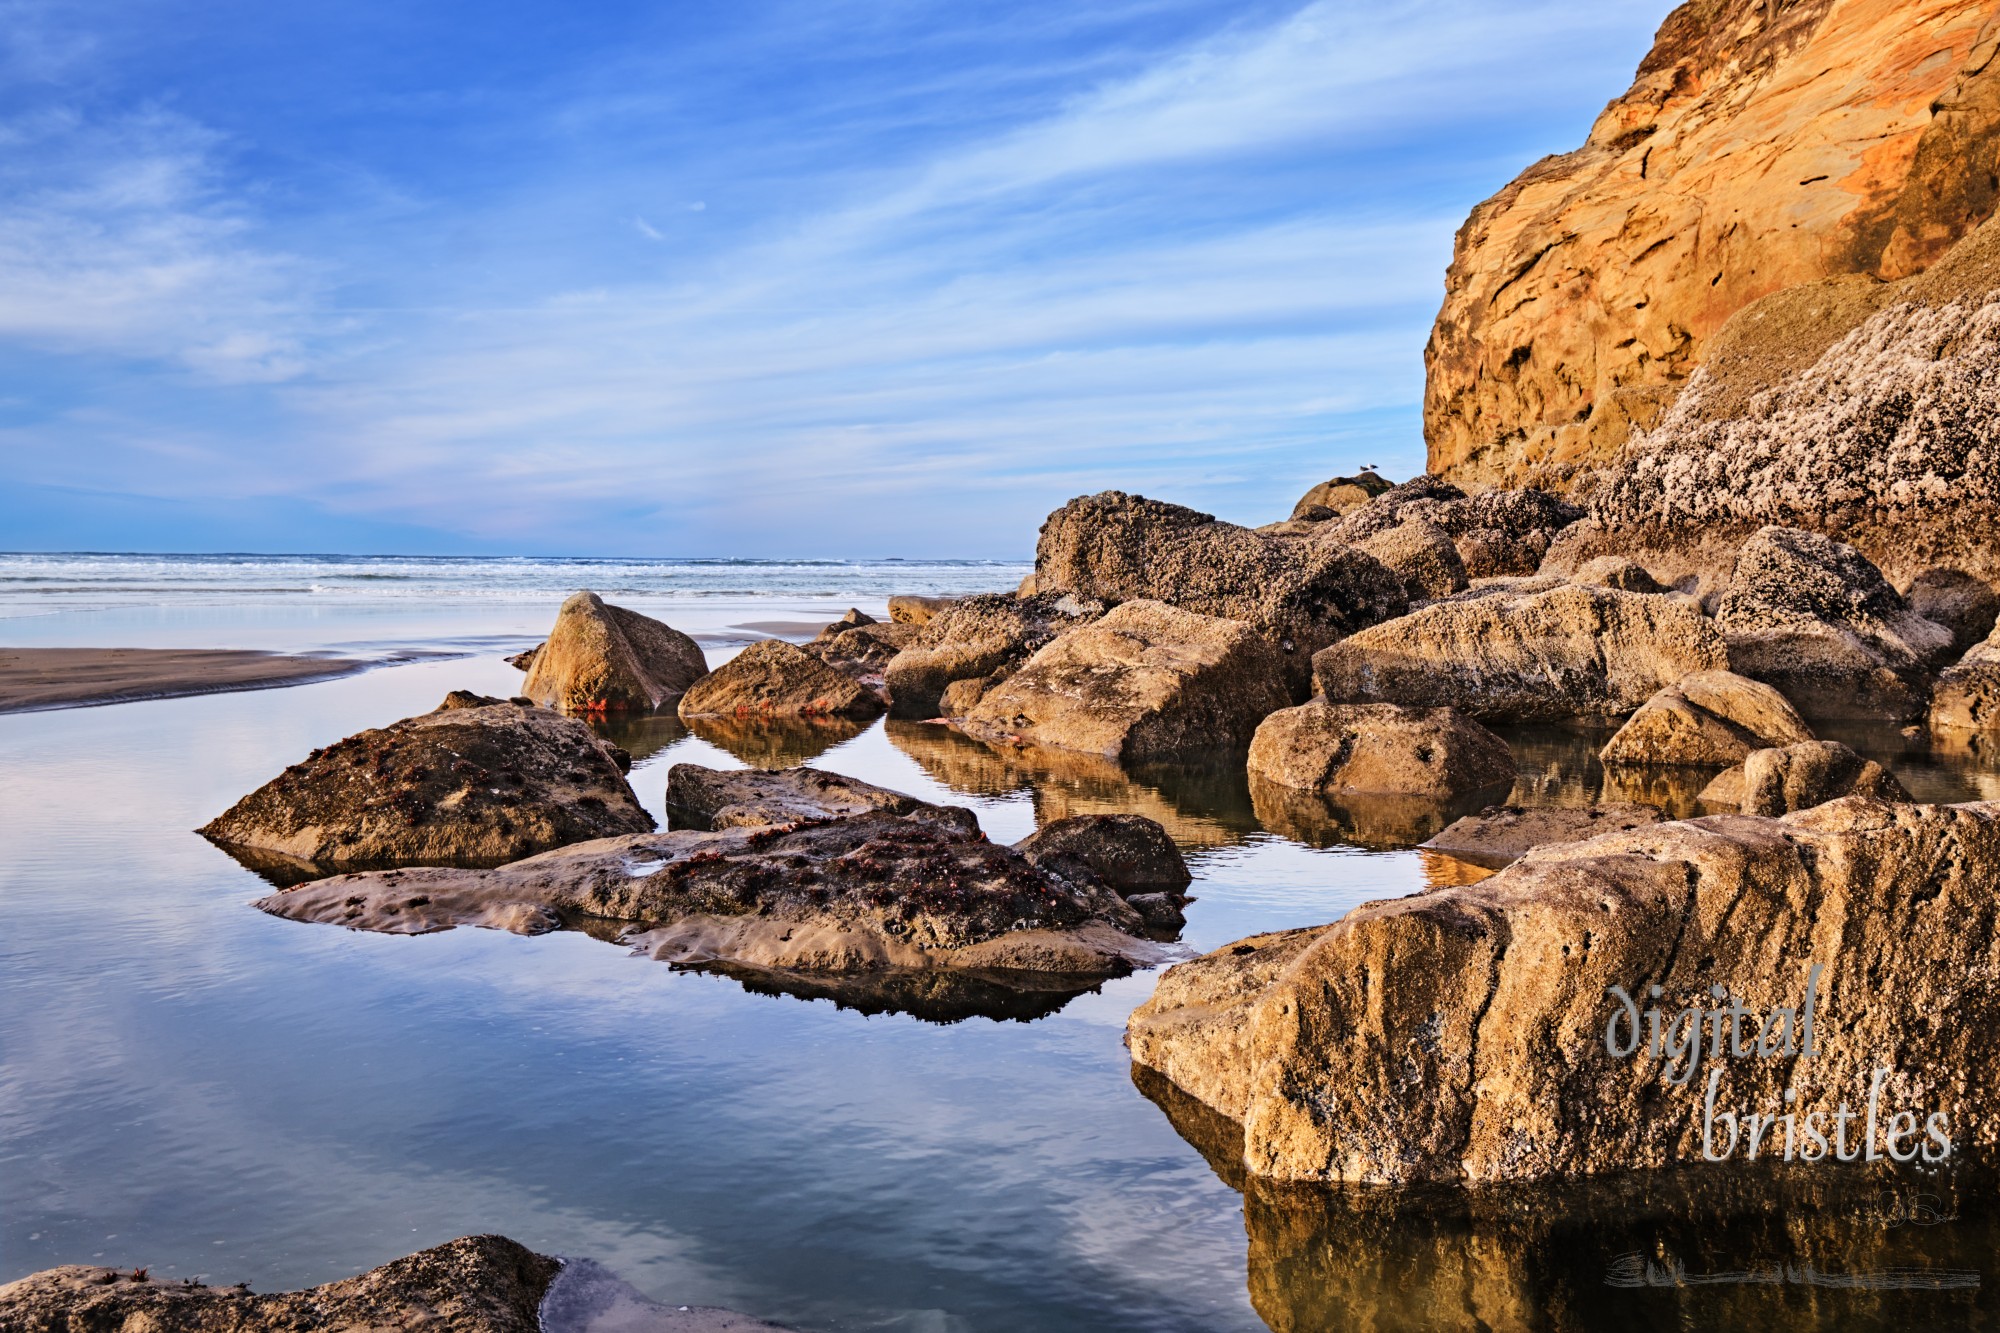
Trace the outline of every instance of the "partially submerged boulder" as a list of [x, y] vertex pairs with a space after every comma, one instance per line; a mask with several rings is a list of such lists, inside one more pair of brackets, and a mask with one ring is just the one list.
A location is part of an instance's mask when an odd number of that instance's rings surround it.
[[1409, 602], [1414, 603], [1438, 599], [1465, 590], [1469, 582], [1466, 565], [1449, 535], [1441, 527], [1420, 518], [1411, 518], [1355, 543], [1355, 547], [1374, 557], [1402, 579]]
[[421, 864], [495, 865], [567, 844], [654, 828], [623, 776], [622, 754], [580, 722], [545, 709], [454, 692], [440, 709], [346, 738], [309, 756], [238, 802], [199, 831], [225, 848], [272, 855], [306, 873]]
[[1261, 719], [1289, 701], [1280, 653], [1248, 624], [1190, 612], [1154, 600], [1128, 601], [1099, 620], [1057, 638], [984, 696], [957, 724], [969, 734], [992, 743], [1030, 745], [1098, 754], [1123, 761], [1163, 758], [1246, 746]]
[[[1059, 634], [1102, 614], [1103, 606], [1058, 595], [981, 594], [961, 599], [926, 622], [919, 634], [889, 662], [884, 672], [894, 717], [922, 720], [941, 716], [944, 692], [958, 681], [992, 684]], [[953, 701], [960, 708], [969, 707], [964, 690]]]
[[1408, 600], [1402, 579], [1370, 555], [1339, 542], [1266, 536], [1180, 506], [1111, 491], [1070, 501], [1044, 522], [1037, 548], [1036, 585], [1045, 592], [1058, 589], [1108, 604], [1151, 599], [1202, 615], [1237, 620], [1257, 628], [1285, 657], [1290, 685], [1303, 698], [1311, 653], [1347, 634], [1402, 613]]
[[[1818, 1114], [1823, 1158], [1840, 1103], [1848, 1109], [1840, 1150], [1850, 1162], [1863, 1147], [1907, 1161], [1943, 1141], [1955, 1157], [2000, 1144], [2000, 1047], [1985, 1038], [2000, 1021], [2000, 991], [1988, 984], [1992, 931], [1993, 885], [2000, 872], [2000, 805], [1893, 806], [1852, 798], [1778, 820], [1734, 815], [1651, 827], [1534, 852], [1489, 880], [1361, 906], [1333, 925], [1250, 938], [1168, 971], [1127, 1025], [1132, 1057], [1243, 1127], [1243, 1161], [1250, 1174], [1284, 1180], [1396, 1184], [1560, 1178], [1728, 1161], [1724, 1174], [1783, 1157], [1779, 1116]], [[1657, 1004], [1669, 1028], [1682, 1011], [1731, 1013], [1736, 1002], [1759, 1023], [1748, 1055], [1649, 1052], [1639, 1011]], [[1806, 1015], [1812, 1015], [1811, 1079], [1798, 1082]], [[1609, 988], [1634, 998], [1628, 1011]]]
[[1107, 976], [1162, 957], [1159, 949], [1129, 933], [1143, 926], [1139, 914], [1107, 887], [1050, 876], [1014, 850], [924, 811], [906, 817], [879, 811], [849, 817], [707, 831], [685, 830], [612, 838], [483, 870], [425, 868], [338, 877], [266, 897], [256, 906], [289, 919], [409, 935], [473, 924], [533, 935], [570, 925], [623, 926], [620, 938], [665, 961], [688, 966], [836, 975], [937, 968]]
[[1661, 809], [1647, 804], [1613, 802], [1580, 807], [1493, 807], [1455, 821], [1422, 845], [1424, 849], [1484, 867], [1497, 868], [1508, 865], [1535, 848], [1588, 840], [1608, 833], [1632, 830], [1667, 822]]
[[531, 654], [522, 694], [540, 704], [569, 712], [602, 712], [655, 709], [677, 697], [708, 672], [705, 656], [695, 640], [663, 623], [627, 609], [607, 604], [593, 592], [579, 591], [564, 601], [548, 640]]
[[1606, 744], [1599, 757], [1608, 766], [1658, 765], [1663, 766], [1718, 767], [1739, 763], [1754, 750], [1812, 741], [1813, 734], [1790, 704], [1774, 687], [1725, 671], [1698, 672], [1653, 696]]
[[681, 718], [838, 717], [871, 717], [883, 711], [883, 702], [873, 691], [798, 646], [776, 639], [756, 641], [682, 695], [678, 709]]
[[1258, 726], [1246, 761], [1250, 776], [1281, 786], [1331, 795], [1402, 795], [1449, 799], [1511, 783], [1518, 772], [1506, 741], [1453, 709], [1413, 709], [1391, 704], [1342, 705], [1315, 698], [1306, 704], [1272, 713]]
[[1764, 527], [1742, 547], [1731, 582], [1715, 608], [1716, 623], [1727, 639], [1732, 670], [1778, 687], [1807, 719], [1876, 718], [1905, 723], [1923, 712], [1929, 673], [1950, 651], [1952, 632], [1914, 613], [1873, 564], [1851, 546], [1799, 528]]
[[1941, 733], [1975, 733], [2000, 732], [2000, 629], [1993, 636], [1970, 652], [1957, 664], [1941, 674], [1934, 689], [1929, 718], [1931, 730]]
[[1880, 764], [1837, 742], [1809, 741], [1804, 743], [1756, 750], [1739, 765], [1724, 772], [1702, 791], [1699, 799], [1705, 808], [1720, 811], [1735, 810], [1747, 815], [1776, 816], [1809, 809], [1843, 797], [1858, 796], [1884, 802], [1908, 802], [1911, 798], [1899, 781]]
[[1290, 517], [1294, 521], [1320, 522], [1359, 507], [1392, 487], [1392, 483], [1370, 469], [1355, 475], [1335, 477], [1308, 490], [1295, 505]]
[[1328, 701], [1342, 703], [1394, 703], [1414, 707], [1453, 707], [1481, 720], [1555, 720], [1580, 717], [1616, 717], [1632, 712], [1658, 691], [1696, 672], [1727, 669], [1730, 661], [1722, 638], [1689, 599], [1566, 584], [1536, 592], [1495, 594], [1434, 603], [1399, 619], [1359, 632], [1314, 657], [1315, 684]]
[[1038, 867], [1071, 880], [1096, 878], [1125, 900], [1152, 929], [1175, 932], [1185, 924], [1184, 908], [1190, 900], [1185, 891], [1192, 878], [1178, 848], [1160, 824], [1137, 814], [1075, 816], [1051, 821], [1014, 847]]
[[695, 827], [714, 829], [789, 824], [809, 820], [823, 820], [879, 811], [937, 819], [975, 833], [979, 829], [975, 815], [964, 807], [935, 805], [909, 795], [829, 771], [803, 767], [774, 770], [723, 770], [682, 762], [669, 768], [665, 803], [677, 818], [685, 818]]

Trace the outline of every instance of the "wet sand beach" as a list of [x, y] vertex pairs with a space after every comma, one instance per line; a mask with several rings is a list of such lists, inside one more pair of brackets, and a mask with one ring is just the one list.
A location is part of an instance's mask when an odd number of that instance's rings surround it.
[[376, 664], [368, 661], [231, 649], [12, 648], [0, 650], [0, 713], [89, 706], [130, 701], [288, 686], [350, 674]]

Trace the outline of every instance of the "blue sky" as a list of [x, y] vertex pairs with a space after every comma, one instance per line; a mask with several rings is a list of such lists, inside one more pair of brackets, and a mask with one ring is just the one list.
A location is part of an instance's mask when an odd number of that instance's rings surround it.
[[1667, 7], [1659, 0], [1322, 3], [1186, 0], [976, 4], [961, 0], [743, 0], [719, 4], [0, 0], [0, 549], [297, 550], [755, 556], [1026, 555], [1042, 516], [1071, 496], [1116, 486], [1256, 523], [1280, 516], [1309, 484], [1368, 462], [1399, 476], [1421, 471], [1421, 354], [1457, 223], [1536, 156], [1573, 147], [1630, 76]]

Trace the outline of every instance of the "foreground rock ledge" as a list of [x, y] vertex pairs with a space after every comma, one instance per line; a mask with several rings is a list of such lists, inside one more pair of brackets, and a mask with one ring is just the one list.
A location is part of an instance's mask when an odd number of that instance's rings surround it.
[[[1885, 1068], [1883, 1111], [1945, 1112], [1957, 1156], [2000, 1140], [2000, 1045], [1989, 1038], [2000, 1015], [2000, 990], [1989, 981], [2000, 962], [2000, 803], [1914, 807], [1850, 798], [1780, 819], [1722, 816], [1635, 830], [1535, 852], [1485, 882], [1364, 905], [1333, 925], [1250, 938], [1170, 970], [1127, 1026], [1132, 1058], [1244, 1127], [1244, 1160], [1251, 1173], [1281, 1180], [1398, 1183], [1543, 1179], [1702, 1163], [1702, 1097], [1715, 1070], [1718, 1108], [1765, 1113], [1862, 1106], [1874, 1069]], [[1810, 966], [1820, 965], [1817, 1054], [1810, 1060], [1741, 1058], [1706, 1061], [1684, 1088], [1663, 1082], [1661, 1061], [1606, 1053], [1607, 987], [1663, 986], [1662, 1008], [1710, 1004], [1709, 987], [1721, 984], [1759, 1014], [1799, 1004]], [[1796, 1108], [1782, 1103], [1787, 1086], [1800, 1089]]]

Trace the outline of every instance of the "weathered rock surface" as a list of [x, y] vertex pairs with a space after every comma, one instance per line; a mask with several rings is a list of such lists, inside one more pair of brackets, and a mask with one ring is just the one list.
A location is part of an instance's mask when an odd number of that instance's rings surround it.
[[456, 692], [437, 710], [352, 736], [314, 753], [238, 802], [199, 831], [218, 845], [279, 857], [271, 870], [324, 874], [336, 869], [424, 864], [491, 865], [588, 839], [649, 830], [654, 826], [623, 777], [622, 753], [596, 736], [584, 724], [547, 710]]
[[1914, 614], [1878, 570], [1856, 549], [1818, 534], [1790, 528], [1770, 527], [1761, 530], [1742, 547], [1732, 581], [1716, 605], [1715, 620], [1728, 642], [1733, 670], [1774, 685], [1808, 718], [1878, 717], [1901, 722], [1920, 715], [1928, 691], [1928, 673], [1950, 650], [1951, 632]]
[[1587, 840], [1613, 832], [1626, 831], [1666, 822], [1664, 812], [1653, 806], [1634, 803], [1612, 803], [1578, 807], [1491, 807], [1480, 813], [1461, 817], [1422, 845], [1426, 850], [1442, 853], [1476, 865], [1497, 868], [1511, 863], [1535, 848]]
[[1441, 527], [1420, 518], [1411, 518], [1355, 543], [1357, 548], [1374, 557], [1401, 579], [1408, 599], [1412, 604], [1446, 597], [1466, 589], [1469, 583], [1466, 565], [1451, 537]]
[[1183, 507], [1112, 491], [1072, 500], [1043, 523], [1037, 548], [1036, 585], [1045, 593], [1058, 590], [1110, 604], [1143, 599], [1163, 602], [1198, 614], [1241, 621], [1258, 629], [1285, 655], [1291, 686], [1303, 697], [1312, 652], [1360, 628], [1401, 614], [1408, 604], [1402, 579], [1370, 556], [1338, 540], [1268, 537]]
[[539, 1306], [562, 1261], [533, 1253], [505, 1236], [486, 1235], [461, 1238], [402, 1258], [360, 1275], [297, 1292], [255, 1295], [243, 1287], [217, 1287], [137, 1277], [137, 1271], [78, 1265], [50, 1269], [0, 1286], [0, 1327], [12, 1333], [80, 1333], [117, 1330], [133, 1333], [295, 1333], [308, 1329], [424, 1329], [444, 1333], [540, 1333]]
[[1777, 816], [1812, 808], [1849, 795], [1885, 802], [1907, 802], [1911, 798], [1899, 781], [1879, 764], [1836, 742], [1811, 741], [1787, 746], [1760, 749], [1747, 756], [1742, 764], [1719, 775], [1699, 796], [1703, 806], [1717, 811], [1735, 810], [1747, 815]]
[[1603, 764], [1720, 767], [1740, 763], [1754, 750], [1812, 741], [1812, 732], [1788, 701], [1773, 687], [1727, 671], [1695, 673], [1654, 696], [1618, 731], [1599, 753]]
[[582, 590], [564, 601], [548, 640], [532, 653], [521, 693], [542, 705], [572, 713], [654, 709], [674, 699], [707, 673], [707, 662], [697, 642], [657, 620], [604, 602], [594, 593]]
[[[1954, 1154], [1988, 1150], [2000, 1136], [1991, 1103], [2000, 1082], [2000, 1049], [1984, 1038], [2000, 1018], [2000, 994], [1984, 980], [1994, 964], [1995, 875], [2000, 875], [2000, 805], [1895, 806], [1851, 798], [1778, 820], [1732, 815], [1652, 827], [1534, 852], [1487, 881], [1360, 907], [1332, 926], [1249, 939], [1168, 971], [1127, 1027], [1133, 1058], [1244, 1127], [1244, 1161], [1251, 1174], [1287, 1180], [1388, 1183], [1501, 1181], [1580, 1176], [1702, 1162], [1704, 1097], [1739, 1118], [1728, 1148], [1739, 1170], [1750, 1154], [1741, 1115], [1818, 1112], [1829, 1140], [1838, 1102], [1858, 1115], [1878, 1093], [1879, 1115], [1866, 1131], [1879, 1153], [1889, 1126], [1903, 1131], [1897, 1151], [1915, 1148], [1927, 1113], [1942, 1113]], [[1760, 1018], [1783, 1005], [1802, 1015], [1809, 978], [1816, 998], [1811, 1080], [1800, 1086], [1797, 1058], [1716, 1057], [1700, 1064], [1606, 1051], [1611, 986], [1642, 996], [1659, 984], [1663, 1009], [1712, 1008], [1715, 985]], [[1843, 1150], [1858, 1154], [1861, 1125], [1848, 1125]], [[1775, 1139], [1763, 1135], [1759, 1163], [1781, 1155]], [[1784, 1103], [1787, 1086], [1802, 1087], [1797, 1105]], [[1685, 1064], [1685, 1084], [1664, 1081]]]
[[1973, 733], [2000, 732], [2000, 630], [1939, 677], [1933, 692], [1929, 723], [1931, 730], [1942, 733]]
[[1127, 601], [1098, 620], [1052, 641], [985, 696], [957, 722], [965, 732], [990, 743], [1029, 745], [1099, 754], [1125, 762], [1245, 747], [1262, 718], [1289, 702], [1281, 652], [1246, 623], [1193, 613], [1155, 600]]
[[749, 645], [733, 658], [690, 688], [681, 698], [678, 710], [681, 718], [868, 717], [882, 713], [884, 705], [876, 693], [797, 646], [774, 638]]
[[886, 671], [889, 663], [900, 652], [914, 643], [922, 632], [919, 626], [901, 622], [877, 622], [858, 611], [850, 611], [847, 617], [828, 625], [804, 647], [806, 651], [887, 701]]
[[1014, 847], [1036, 865], [1073, 878], [1079, 871], [1098, 876], [1122, 897], [1184, 890], [1193, 879], [1178, 848], [1158, 821], [1132, 814], [1072, 816], [1048, 822]]
[[[894, 717], [922, 720], [941, 716], [945, 691], [959, 681], [996, 682], [1058, 634], [1101, 615], [1103, 606], [1057, 595], [1016, 596], [1004, 594], [982, 594], [961, 599], [925, 623], [919, 635], [890, 661], [884, 673]], [[955, 707], [968, 708], [972, 686], [954, 696]]]
[[1297, 502], [1290, 517], [1295, 521], [1321, 521], [1359, 507], [1391, 488], [1391, 483], [1373, 471], [1364, 471], [1356, 475], [1336, 477], [1313, 487]]
[[978, 833], [977, 817], [965, 807], [935, 805], [912, 796], [829, 771], [803, 767], [774, 770], [723, 770], [683, 762], [669, 768], [666, 803], [677, 819], [684, 817], [692, 826], [711, 829], [767, 826], [837, 818], [880, 811], [900, 816], [917, 815], [949, 823], [969, 833]]
[[1494, 490], [1470, 495], [1441, 478], [1425, 474], [1390, 490], [1325, 528], [1320, 540], [1366, 543], [1392, 528], [1415, 521], [1431, 524], [1450, 536], [1467, 576], [1474, 579], [1534, 574], [1557, 535], [1584, 517], [1584, 510], [1548, 492], [1535, 489]]
[[[1811, 0], [1786, 6], [1729, 0], [1684, 5], [1667, 18], [1631, 89], [1603, 111], [1580, 150], [1538, 162], [1475, 211], [1459, 231], [1441, 311], [1428, 346], [1425, 421], [1431, 469], [1468, 484], [1509, 485], [1560, 479], [1582, 464], [1609, 459], [1637, 426], [1649, 426], [1696, 366], [1717, 361], [1717, 336], [1731, 316], [1785, 288], [1812, 294], [1794, 337], [1766, 340], [1806, 363], [1869, 310], [1878, 281], [1923, 271], [1993, 212], [2000, 166], [2000, 73], [1990, 6], [1965, 0]], [[1836, 466], [1823, 475], [1838, 486], [1852, 474]]]
[[1913, 580], [1902, 596], [1913, 613], [1947, 629], [1952, 635], [1951, 657], [1958, 659], [1985, 640], [1993, 631], [2000, 616], [2000, 594], [1985, 582], [1961, 570], [1942, 568], [1926, 571]]
[[1400, 619], [1362, 631], [1320, 653], [1313, 659], [1317, 689], [1332, 703], [1398, 703], [1419, 708], [1452, 707], [1481, 720], [1526, 720], [1621, 716], [1637, 709], [1653, 694], [1695, 672], [1727, 669], [1730, 661], [1721, 636], [1688, 599], [1563, 584], [1545, 591], [1488, 595], [1430, 604]]
[[1317, 698], [1306, 704], [1272, 713], [1258, 726], [1246, 761], [1251, 777], [1285, 787], [1331, 795], [1401, 795], [1449, 799], [1511, 783], [1518, 772], [1506, 742], [1483, 726], [1449, 708], [1418, 709], [1389, 704], [1332, 704]]
[[1128, 933], [1143, 925], [1138, 913], [1102, 883], [1076, 883], [1039, 870], [1018, 852], [927, 810], [903, 818], [882, 811], [829, 820], [609, 838], [483, 870], [421, 868], [337, 877], [263, 898], [256, 906], [291, 919], [408, 935], [473, 924], [527, 934], [595, 923], [623, 926], [618, 937], [665, 961], [687, 966], [838, 976], [918, 967], [1038, 972], [1090, 977], [1123, 974], [1136, 961], [1159, 960], [1160, 949]]
[[1644, 567], [1629, 559], [1618, 556], [1599, 556], [1583, 562], [1571, 578], [1574, 582], [1638, 593], [1660, 593], [1667, 590]]
[[905, 594], [891, 596], [888, 600], [888, 608], [892, 622], [922, 626], [949, 610], [961, 599], [953, 597], [936, 597]]

